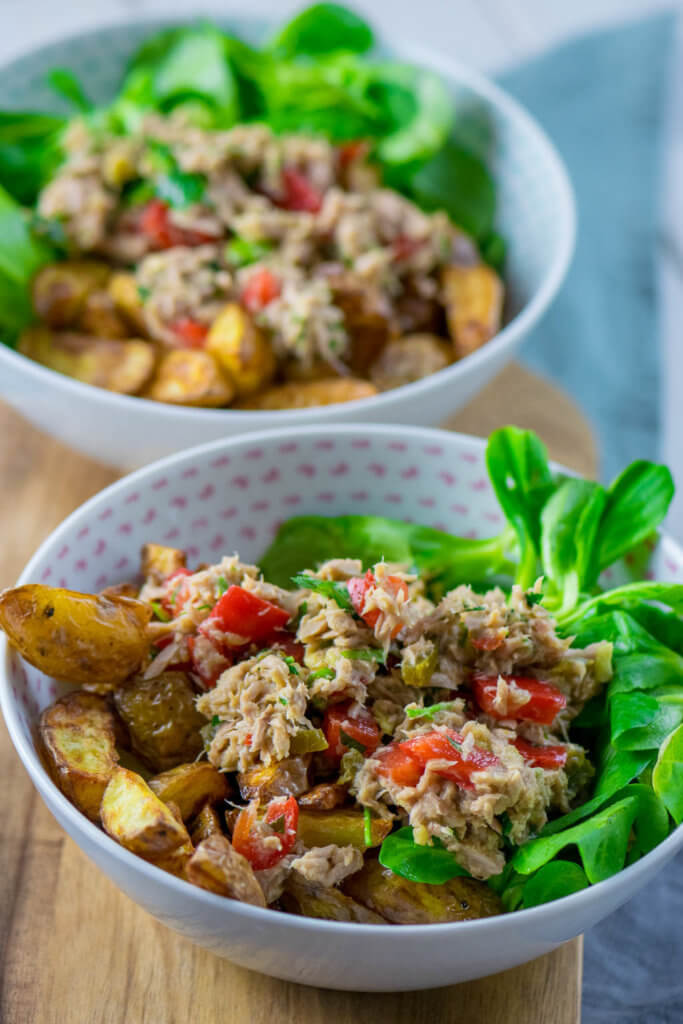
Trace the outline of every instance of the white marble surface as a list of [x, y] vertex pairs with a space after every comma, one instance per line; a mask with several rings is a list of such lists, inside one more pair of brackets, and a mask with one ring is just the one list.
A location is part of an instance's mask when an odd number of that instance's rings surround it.
[[[498, 71], [576, 33], [666, 9], [683, 10], [683, 0], [671, 3], [654, 0], [576, 0], [569, 4], [545, 0], [440, 0], [357, 0], [355, 5], [388, 34], [407, 35], [488, 71]], [[660, 237], [660, 266], [663, 341], [665, 360], [661, 398], [663, 423], [662, 456], [672, 467], [680, 489], [669, 524], [673, 532], [683, 539], [683, 347], [680, 342], [683, 319], [683, 103], [683, 65], [677, 59], [671, 96], [666, 180], [662, 191]], [[136, 17], [173, 14], [229, 13], [230, 1], [205, 0], [199, 5], [180, 0], [0, 0], [0, 62], [39, 45], [79, 30]], [[252, 0], [240, 10], [283, 17], [303, 4], [303, 0]], [[683, 34], [679, 33], [678, 55], [683, 54]]]

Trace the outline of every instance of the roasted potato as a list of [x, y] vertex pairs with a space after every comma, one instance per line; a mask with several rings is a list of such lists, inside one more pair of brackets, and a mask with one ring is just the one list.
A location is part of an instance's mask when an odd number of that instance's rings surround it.
[[187, 822], [199, 812], [204, 804], [224, 799], [229, 792], [225, 777], [206, 761], [179, 765], [150, 779], [149, 786], [166, 804], [173, 803], [178, 807], [182, 820]]
[[144, 393], [144, 397], [166, 403], [202, 407], [218, 407], [228, 405], [235, 396], [235, 386], [218, 364], [213, 355], [202, 349], [177, 349], [168, 352], [162, 356], [155, 375]]
[[267, 385], [274, 376], [276, 365], [275, 357], [270, 342], [253, 322], [247, 312], [237, 303], [229, 303], [212, 324], [206, 339], [206, 350], [213, 355], [232, 381], [238, 396], [249, 395]]
[[104, 588], [100, 593], [101, 596], [116, 599], [122, 597], [136, 599], [140, 590], [139, 586], [131, 582], [123, 582], [121, 583], [112, 585]]
[[503, 912], [499, 897], [484, 883], [473, 879], [457, 877], [444, 884], [438, 885], [412, 882], [393, 873], [373, 858], [366, 861], [361, 871], [347, 878], [343, 884], [344, 892], [358, 902], [395, 924], [429, 924], [468, 920], [496, 915]]
[[386, 919], [356, 901], [338, 889], [326, 887], [309, 882], [293, 870], [286, 881], [284, 891], [281, 897], [281, 903], [286, 912], [327, 920], [375, 924], [387, 924]]
[[147, 337], [148, 332], [144, 312], [144, 306], [135, 277], [132, 273], [121, 272], [113, 274], [108, 283], [108, 292], [116, 309], [135, 332]]
[[297, 382], [293, 381], [269, 388], [259, 394], [242, 399], [235, 406], [242, 409], [273, 410], [315, 407], [345, 402], [370, 397], [377, 394], [377, 388], [368, 381], [347, 377], [331, 377], [324, 379]]
[[423, 378], [444, 368], [452, 362], [452, 352], [447, 342], [431, 334], [412, 334], [389, 342], [378, 359], [371, 368], [370, 375], [372, 381], [382, 392]]
[[46, 367], [85, 383], [119, 393], [134, 394], [140, 392], [152, 376], [156, 360], [155, 348], [148, 342], [137, 339], [102, 338], [71, 332], [55, 332], [45, 327], [30, 327], [22, 332], [18, 344], [18, 350], [24, 355]]
[[441, 282], [449, 332], [453, 341], [456, 358], [460, 358], [473, 352], [491, 338], [500, 328], [504, 291], [501, 279], [491, 268], [484, 264], [464, 266], [454, 264], [443, 268]]
[[371, 292], [359, 286], [355, 275], [343, 273], [329, 279], [335, 305], [342, 310], [350, 344], [348, 363], [353, 373], [363, 377], [395, 332], [394, 326], [384, 310], [378, 307]]
[[264, 895], [251, 866], [247, 860], [233, 848], [230, 842], [225, 836], [213, 835], [200, 842], [186, 866], [187, 880], [198, 886], [223, 896], [261, 907], [266, 907]]
[[155, 583], [160, 584], [170, 575], [179, 569], [186, 567], [186, 554], [183, 550], [152, 543], [148, 543], [141, 548], [141, 574], [145, 579], [149, 578]]
[[[328, 811], [306, 810], [302, 809], [299, 814], [297, 836], [306, 847], [323, 846], [331, 844], [342, 846], [350, 845], [362, 851], [368, 848], [365, 842], [365, 825], [363, 812], [352, 809], [340, 809]], [[371, 824], [372, 846], [378, 846], [391, 830], [392, 824], [391, 820], [373, 819]]]
[[116, 767], [106, 787], [101, 801], [100, 814], [103, 827], [108, 834], [128, 850], [154, 862], [162, 860], [190, 843], [189, 835], [183, 824], [177, 820], [171, 810], [149, 787], [139, 775], [122, 767]]
[[40, 717], [39, 732], [51, 774], [59, 787], [72, 803], [93, 821], [99, 822], [99, 811], [104, 791], [118, 762], [115, 740], [115, 717], [105, 698], [95, 694], [76, 691], [68, 694], [43, 711]]
[[92, 335], [105, 338], [125, 338], [130, 337], [130, 329], [118, 313], [109, 292], [102, 289], [90, 293], [86, 298], [76, 322], [77, 329], [87, 335]]
[[0, 593], [0, 626], [6, 633], [10, 642], [28, 662], [52, 677], [102, 692], [110, 690], [139, 668], [148, 651], [146, 628], [152, 612], [147, 605], [129, 598], [87, 594], [36, 584], [28, 584]]
[[343, 806], [348, 796], [348, 790], [346, 786], [335, 783], [320, 783], [301, 795], [298, 799], [300, 809], [323, 811], [331, 810]]
[[220, 835], [224, 834], [221, 825], [219, 815], [215, 808], [209, 804], [205, 804], [193, 822], [190, 831], [192, 843], [196, 846], [200, 844], [202, 840], [206, 839], [213, 835]]
[[237, 780], [241, 795], [244, 800], [250, 800], [257, 797], [266, 802], [276, 797], [297, 796], [305, 792], [308, 787], [308, 769], [310, 758], [297, 757], [288, 759], [266, 766], [260, 765], [238, 774]]
[[58, 262], [46, 265], [37, 274], [33, 281], [32, 288], [33, 305], [39, 317], [52, 327], [59, 328], [70, 326], [76, 323], [87, 299], [90, 294], [105, 287], [110, 274], [110, 268], [105, 264], [86, 260]]
[[128, 730], [134, 752], [156, 772], [163, 772], [178, 765], [192, 761], [202, 751], [203, 743], [199, 731], [206, 723], [206, 719], [195, 708], [193, 691], [185, 672], [170, 670], [148, 680], [139, 675], [115, 690], [114, 699], [117, 710]]

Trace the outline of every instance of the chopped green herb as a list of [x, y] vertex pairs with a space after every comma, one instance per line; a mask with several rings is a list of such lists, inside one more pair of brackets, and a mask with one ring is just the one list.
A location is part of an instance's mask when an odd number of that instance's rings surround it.
[[308, 678], [309, 682], [319, 678], [332, 679], [335, 677], [335, 671], [331, 668], [326, 667], [317, 669], [310, 673]]
[[181, 209], [201, 201], [206, 189], [206, 179], [202, 174], [186, 173], [176, 169], [158, 177], [155, 182], [155, 193], [157, 197], [173, 208]]
[[293, 656], [289, 655], [285, 655], [282, 660], [286, 663], [289, 669], [290, 674], [297, 676], [299, 675], [299, 668]]
[[338, 581], [324, 580], [305, 574], [297, 574], [292, 577], [292, 581], [298, 587], [310, 590], [323, 596], [332, 599], [344, 610], [352, 610], [352, 603], [349, 594], [347, 584]]
[[219, 716], [218, 715], [214, 715], [211, 720], [211, 724], [214, 728], [218, 726], [220, 722]]
[[210, 604], [206, 603], [201, 605], [197, 609], [198, 611], [211, 610], [213, 606]]
[[543, 597], [542, 592], [530, 591], [525, 591], [525, 597], [527, 605], [532, 606], [540, 603]]
[[343, 729], [340, 729], [339, 737], [341, 744], [350, 749], [356, 750], [362, 754], [366, 753], [366, 747], [362, 744], [348, 735]]
[[238, 269], [259, 261], [268, 255], [273, 250], [273, 245], [268, 242], [251, 241], [235, 235], [225, 246], [224, 251], [226, 260]]
[[284, 706], [288, 706], [288, 699], [282, 696], [281, 696], [279, 697], [278, 698], [279, 702]]
[[364, 842], [367, 847], [371, 847], [373, 845], [372, 838], [372, 821], [370, 809], [368, 807], [364, 807]]
[[275, 822], [269, 823], [270, 827], [274, 833], [284, 834], [285, 828], [285, 819], [283, 814], [274, 821]]
[[341, 652], [342, 657], [352, 660], [357, 660], [374, 661], [383, 665], [386, 664], [386, 654], [382, 649], [372, 648], [361, 648], [357, 649], [348, 649]]
[[142, 302], [145, 302], [150, 295], [151, 291], [147, 286], [138, 285], [137, 288], [138, 294]]
[[434, 704], [428, 707], [419, 708], [406, 708], [406, 716], [411, 719], [420, 718], [432, 719], [438, 712], [452, 710], [456, 709], [456, 701], [447, 701]]
[[229, 586], [227, 581], [225, 577], [221, 575], [217, 579], [216, 583], [217, 589], [219, 596], [221, 596], [228, 590]]
[[159, 620], [165, 623], [171, 621], [171, 616], [165, 611], [160, 602], [156, 601], [150, 602], [152, 608], [154, 612], [155, 617]]
[[447, 739], [450, 744], [454, 749], [460, 753], [462, 753], [462, 745], [455, 741], [451, 736], [447, 735]]

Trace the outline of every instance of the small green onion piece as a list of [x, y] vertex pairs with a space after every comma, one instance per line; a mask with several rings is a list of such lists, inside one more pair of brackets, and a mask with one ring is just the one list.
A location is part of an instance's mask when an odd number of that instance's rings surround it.
[[331, 668], [326, 667], [315, 670], [309, 674], [309, 682], [319, 678], [332, 679], [335, 677], [335, 671]]
[[297, 664], [293, 656], [289, 655], [284, 655], [282, 660], [287, 664], [290, 674], [297, 676], [299, 675], [299, 669]]
[[162, 606], [160, 602], [156, 601], [150, 602], [152, 608], [154, 612], [155, 617], [159, 620], [165, 623], [171, 621], [171, 617], [165, 610]]
[[342, 657], [353, 660], [359, 660], [374, 661], [384, 665], [386, 661], [386, 654], [382, 649], [370, 648], [361, 648], [359, 649], [348, 649], [341, 652]]
[[462, 746], [458, 743], [450, 736], [447, 735], [447, 739], [450, 744], [454, 749], [460, 753], [462, 753]]
[[229, 586], [227, 581], [225, 577], [221, 575], [217, 579], [216, 583], [219, 597], [223, 595], [227, 591]]
[[366, 748], [363, 744], [351, 737], [342, 729], [340, 729], [339, 737], [340, 743], [350, 749], [356, 750], [364, 755], [366, 752]]
[[435, 714], [441, 711], [452, 710], [455, 706], [455, 701], [448, 701], [434, 704], [428, 707], [418, 708], [406, 708], [406, 716], [411, 719], [420, 718], [433, 718]]
[[198, 611], [211, 610], [213, 606], [207, 603], [200, 605], [197, 609]]
[[215, 728], [220, 724], [220, 720], [218, 715], [214, 715], [211, 720], [211, 726]]
[[364, 807], [364, 842], [367, 848], [373, 846], [372, 827], [372, 821], [370, 809], [368, 807]]
[[280, 703], [284, 706], [288, 706], [288, 699], [282, 696], [281, 695], [278, 699]]

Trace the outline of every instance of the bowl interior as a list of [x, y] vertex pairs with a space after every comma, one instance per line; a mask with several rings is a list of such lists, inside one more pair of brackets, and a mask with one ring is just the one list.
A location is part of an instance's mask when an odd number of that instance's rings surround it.
[[[469, 538], [492, 536], [501, 529], [503, 518], [487, 476], [483, 441], [465, 436], [415, 428], [398, 432], [390, 427], [360, 425], [273, 431], [217, 443], [176, 455], [123, 479], [82, 506], [44, 542], [21, 576], [21, 582], [39, 582], [90, 592], [137, 576], [139, 547], [152, 540], [187, 549], [190, 563], [215, 562], [224, 554], [237, 551], [243, 559], [257, 563], [282, 521], [295, 514], [374, 514], [418, 522]], [[21, 735], [40, 772], [31, 737], [41, 709], [54, 700], [60, 686], [8, 650], [3, 695], [6, 714]], [[645, 549], [630, 563], [609, 570], [610, 585], [636, 576], [683, 582], [683, 554], [672, 541], [665, 539]]]
[[[422, 52], [401, 41], [383, 45], [382, 50], [439, 72], [450, 85], [457, 109], [456, 134], [459, 140], [483, 158], [492, 171], [498, 187], [497, 228], [509, 243], [506, 276], [508, 287], [508, 318], [513, 317], [541, 291], [553, 291], [564, 273], [573, 244], [574, 215], [571, 192], [563, 167], [551, 146], [529, 116], [512, 100], [481, 76], [431, 52]], [[97, 103], [109, 102], [120, 82], [129, 58], [139, 44], [152, 33], [177, 21], [153, 20], [115, 25], [51, 44], [0, 68], [0, 89], [5, 107], [56, 111], [65, 108], [46, 84], [46, 72], [53, 67], [69, 67], [83, 83], [87, 94]], [[253, 43], [263, 39], [267, 24], [258, 19], [236, 15], [213, 19]]]

